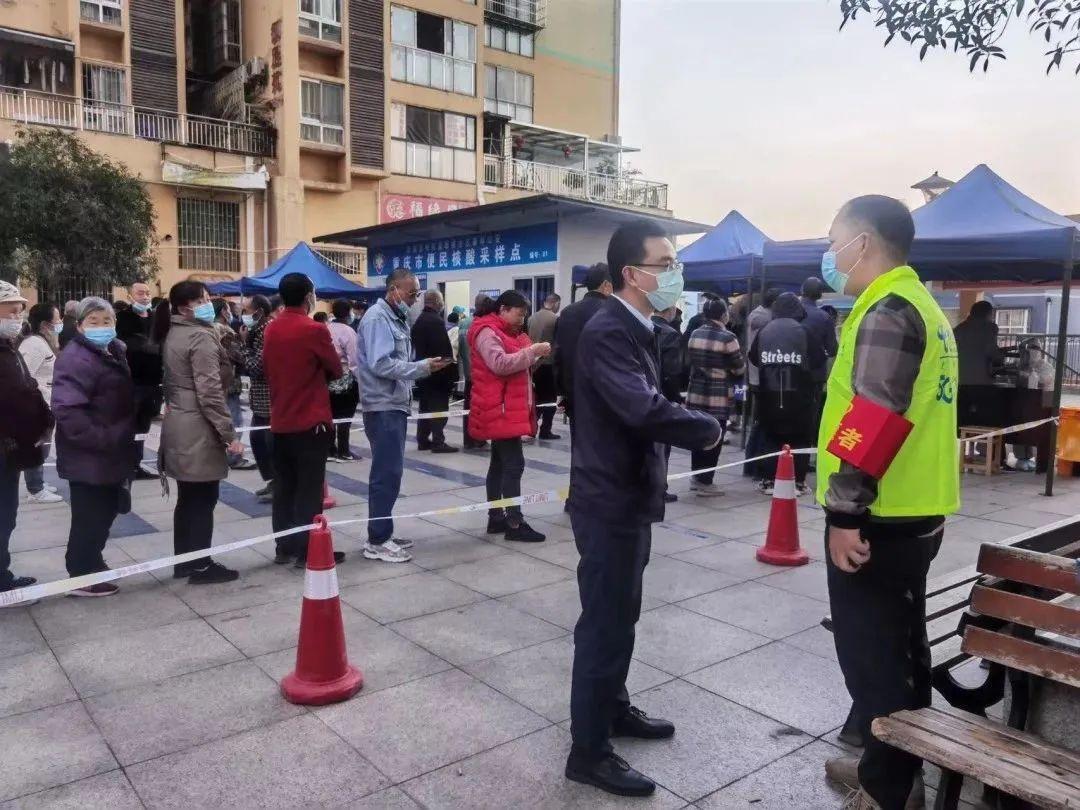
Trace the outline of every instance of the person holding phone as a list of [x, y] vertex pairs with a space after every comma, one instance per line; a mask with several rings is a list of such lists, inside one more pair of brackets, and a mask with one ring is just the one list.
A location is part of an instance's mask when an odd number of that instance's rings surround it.
[[364, 430], [371, 448], [372, 458], [369, 482], [369, 508], [368, 539], [362, 550], [364, 558], [390, 563], [404, 563], [411, 560], [412, 541], [393, 536], [394, 524], [390, 516], [399, 493], [403, 471], [407, 422], [412, 406], [412, 383], [447, 367], [451, 360], [436, 357], [414, 361], [408, 311], [421, 294], [419, 284], [413, 272], [400, 268], [386, 276], [386, 295], [370, 308], [363, 318], [358, 335], [359, 356], [358, 367]]

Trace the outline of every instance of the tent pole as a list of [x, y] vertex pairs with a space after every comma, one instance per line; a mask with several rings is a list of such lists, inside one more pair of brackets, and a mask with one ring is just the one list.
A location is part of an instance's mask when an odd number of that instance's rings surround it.
[[[743, 410], [743, 423], [741, 439], [741, 450], [746, 451], [748, 436], [753, 420], [753, 402], [749, 384], [749, 377], [748, 372], [744, 378], [745, 392]], [[749, 327], [748, 322], [752, 303], [753, 277], [751, 268], [751, 272], [747, 277], [746, 323], [744, 324], [743, 345], [744, 356], [747, 363], [750, 349], [748, 342]]]
[[[1052, 415], [1059, 416], [1060, 411], [1066, 355], [1069, 302], [1070, 297], [1074, 259], [1070, 258], [1065, 264], [1060, 305], [1057, 346], [1052, 408]], [[1050, 435], [1044, 496], [1052, 496], [1056, 466], [1056, 452], [1058, 425], [1054, 422], [1050, 422]], [[1075, 257], [1075, 239], [1072, 248], [1072, 256]]]

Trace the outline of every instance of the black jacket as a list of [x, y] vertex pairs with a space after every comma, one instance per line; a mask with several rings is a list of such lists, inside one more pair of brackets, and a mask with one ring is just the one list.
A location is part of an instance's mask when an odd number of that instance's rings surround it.
[[813, 422], [811, 371], [808, 334], [804, 325], [792, 317], [779, 317], [774, 313], [773, 318], [756, 335], [750, 354], [751, 361], [760, 369], [759, 398], [762, 420], [774, 429], [781, 431], [801, 430]]
[[607, 300], [582, 331], [577, 351], [574, 381], [574, 434], [569, 502], [571, 508], [608, 521], [650, 523], [663, 520], [667, 467], [664, 450], [666, 444], [693, 450], [704, 449], [720, 439], [720, 424], [711, 416], [674, 405], [659, 392], [659, 365], [656, 338], [619, 300]]
[[78, 332], [76, 318], [73, 316], [63, 316], [63, 327], [58, 339], [60, 348], [63, 349], [67, 344]]
[[[440, 313], [426, 306], [411, 328], [411, 337], [415, 353], [415, 359], [420, 360], [434, 357], [441, 358], [453, 358], [453, 352], [445, 323]], [[450, 390], [457, 383], [458, 373], [456, 364], [451, 363], [446, 368], [418, 381], [418, 387], [434, 390], [443, 389]]]
[[0, 461], [10, 469], [22, 470], [41, 465], [44, 460], [44, 447], [37, 443], [53, 424], [53, 417], [34, 379], [21, 355], [9, 340], [0, 339], [0, 415]]
[[838, 348], [835, 326], [827, 313], [818, 308], [815, 302], [805, 297], [800, 298], [806, 314], [802, 324], [807, 333], [810, 370], [813, 382], [824, 383], [828, 376], [827, 358], [836, 356]]
[[657, 336], [660, 364], [660, 391], [670, 402], [683, 403], [684, 344], [682, 334], [662, 317], [654, 314], [652, 320], [659, 330]]
[[569, 412], [574, 389], [575, 365], [578, 341], [585, 325], [596, 313], [605, 300], [605, 295], [595, 291], [590, 291], [579, 301], [569, 305], [562, 312], [556, 323], [553, 353], [553, 360], [558, 394], [562, 397]]

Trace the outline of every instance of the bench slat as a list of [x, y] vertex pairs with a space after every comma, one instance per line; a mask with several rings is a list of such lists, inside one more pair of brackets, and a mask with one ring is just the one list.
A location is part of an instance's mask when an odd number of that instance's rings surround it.
[[966, 630], [961, 649], [970, 656], [984, 658], [1011, 668], [1064, 683], [1080, 689], [1080, 655], [1074, 653], [970, 625]]
[[1036, 750], [1040, 758], [1052, 765], [1080, 774], [1080, 754], [1057, 746], [1031, 733], [1020, 730], [990, 719], [946, 705], [934, 708], [934, 712], [941, 715], [946, 715], [973, 726], [979, 726], [1000, 735], [1025, 744]]
[[978, 559], [978, 571], [1003, 579], [1058, 591], [1080, 595], [1080, 566], [1072, 559], [1013, 547], [982, 544]]
[[910, 712], [911, 716], [904, 718], [910, 725], [981, 751], [998, 760], [1021, 768], [1052, 783], [1061, 782], [1080, 789], [1080, 764], [1064, 750], [1059, 750], [1024, 732], [1003, 735], [995, 724], [982, 725], [969, 722], [965, 717], [957, 714], [947, 714], [928, 709]]
[[972, 593], [972, 608], [978, 613], [1036, 629], [1073, 637], [1080, 637], [1080, 611], [1063, 604], [1049, 602], [1024, 595], [976, 585]]
[[947, 717], [940, 717], [934, 709], [903, 711], [886, 718], [874, 719], [872, 726], [873, 733], [881, 740], [927, 760], [951, 769], [1029, 802], [1056, 810], [1080, 806], [1080, 772], [1047, 775], [1039, 759], [1022, 753], [1024, 746], [1009, 736], [997, 737], [988, 729], [976, 729], [976, 735]]

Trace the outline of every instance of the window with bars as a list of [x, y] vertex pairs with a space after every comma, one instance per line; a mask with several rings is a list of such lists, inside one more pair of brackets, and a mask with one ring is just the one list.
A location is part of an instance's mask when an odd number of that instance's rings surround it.
[[183, 197], [178, 199], [178, 222], [179, 264], [181, 269], [238, 273], [241, 268], [240, 237], [240, 206], [238, 202]]
[[999, 329], [999, 334], [1024, 334], [1028, 332], [1030, 315], [1030, 308], [1000, 308], [995, 310], [994, 317]]
[[307, 79], [302, 79], [301, 84], [301, 139], [313, 142], [340, 146], [344, 144], [343, 108], [344, 86], [339, 84]]
[[122, 25], [122, 8], [120, 0], [80, 0], [80, 16], [82, 20], [87, 21], [112, 25]]
[[485, 46], [510, 53], [530, 58], [534, 57], [535, 35], [531, 33], [523, 33], [513, 29], [488, 22], [485, 26]]
[[533, 119], [533, 75], [494, 65], [485, 65], [485, 111], [503, 115], [522, 123], [531, 123]]
[[338, 43], [342, 42], [342, 7], [341, 0], [300, 0], [299, 22], [300, 35]]
[[325, 259], [335, 271], [341, 274], [354, 275], [361, 273], [366, 268], [366, 252], [353, 249], [336, 249], [320, 247], [318, 251], [319, 255]]
[[399, 6], [391, 6], [391, 75], [394, 80], [406, 82], [471, 96], [475, 95], [476, 28], [470, 24]]
[[391, 107], [391, 171], [400, 174], [473, 183], [476, 178], [476, 119], [470, 116], [395, 103]]
[[122, 68], [91, 64], [84, 64], [82, 70], [84, 126], [89, 129], [114, 134], [128, 134], [127, 100], [126, 79], [126, 71]]

